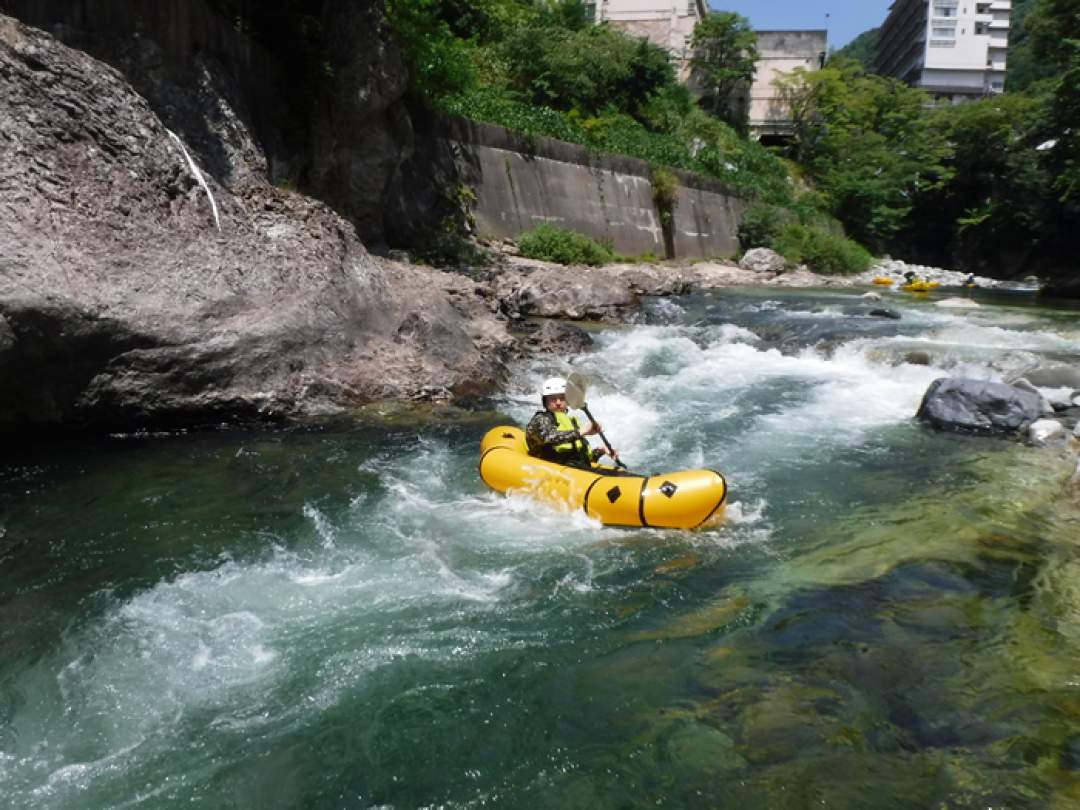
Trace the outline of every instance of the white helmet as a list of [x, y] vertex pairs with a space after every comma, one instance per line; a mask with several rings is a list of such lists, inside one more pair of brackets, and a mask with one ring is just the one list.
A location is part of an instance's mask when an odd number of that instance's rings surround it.
[[548, 395], [561, 394], [565, 394], [567, 385], [566, 380], [562, 378], [549, 378], [543, 383], [541, 391], [541, 396], [542, 402]]

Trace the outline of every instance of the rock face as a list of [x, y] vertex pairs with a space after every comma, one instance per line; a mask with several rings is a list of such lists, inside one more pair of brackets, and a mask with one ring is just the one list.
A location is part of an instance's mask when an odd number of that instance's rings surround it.
[[0, 371], [0, 433], [67, 425], [110, 427], [169, 423], [248, 414], [265, 416], [316, 413], [358, 401], [386, 397], [448, 398], [479, 393], [495, 384], [510, 339], [474, 283], [463, 277], [375, 260], [365, 251], [352, 226], [322, 203], [269, 186], [263, 152], [224, 93], [215, 97], [227, 149], [221, 157], [232, 185], [225, 186], [203, 166], [203, 186], [196, 178], [197, 161], [117, 71], [10, 18], [0, 16]]
[[940, 378], [931, 383], [916, 414], [917, 418], [938, 429], [992, 433], [1014, 433], [1025, 430], [1043, 415], [1043, 404], [1038, 394], [1000, 383], [960, 378]]
[[[444, 214], [440, 189], [455, 180], [441, 175], [453, 170], [453, 160], [427, 143], [418, 144], [403, 99], [408, 71], [388, 29], [382, 0], [316, 0], [300, 3], [275, 0], [239, 4], [233, 0], [156, 0], [152, 3], [133, 3], [128, 0], [3, 0], [0, 9], [119, 70], [169, 129], [178, 133], [199, 164], [227, 188], [242, 194], [252, 171], [258, 183], [268, 176], [273, 182], [305, 189], [353, 223], [365, 244], [382, 244], [392, 231], [413, 235], [430, 231]], [[246, 150], [245, 139], [258, 145], [259, 157]], [[246, 138], [236, 138], [237, 128], [246, 131]]]

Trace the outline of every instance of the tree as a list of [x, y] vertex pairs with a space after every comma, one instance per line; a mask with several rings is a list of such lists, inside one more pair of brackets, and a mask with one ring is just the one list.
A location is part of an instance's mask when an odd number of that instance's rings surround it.
[[1029, 36], [1033, 53], [1041, 63], [1051, 68], [1056, 78], [1050, 85], [1050, 96], [1045, 112], [1043, 133], [1045, 138], [1044, 163], [1051, 177], [1060, 202], [1070, 205], [1072, 215], [1080, 205], [1080, 0], [1041, 0], [1026, 19], [1025, 28]]
[[694, 29], [691, 41], [693, 53], [690, 63], [694, 79], [705, 92], [702, 101], [704, 107], [742, 133], [747, 130], [748, 104], [748, 91], [753, 79], [758, 53], [756, 47], [757, 37], [746, 18], [734, 12], [717, 12], [708, 15], [698, 22]]
[[606, 109], [623, 111], [640, 117], [652, 96], [675, 84], [675, 74], [665, 49], [606, 26], [589, 26], [580, 30], [528, 27], [522, 28], [504, 42], [503, 49], [512, 88], [536, 104], [564, 110], [574, 109], [586, 115], [594, 115]]
[[852, 59], [859, 63], [867, 73], [874, 72], [878, 49], [879, 28], [873, 28], [862, 33], [849, 43], [831, 54], [830, 58], [841, 58]]
[[858, 241], [877, 249], [883, 248], [904, 225], [918, 194], [938, 186], [949, 175], [942, 162], [950, 151], [943, 134], [934, 127], [924, 111], [927, 95], [896, 80], [866, 74], [856, 61], [835, 58], [823, 69], [811, 72], [800, 68], [776, 81], [783, 101], [789, 105], [794, 121], [798, 156], [826, 199], [829, 209]]

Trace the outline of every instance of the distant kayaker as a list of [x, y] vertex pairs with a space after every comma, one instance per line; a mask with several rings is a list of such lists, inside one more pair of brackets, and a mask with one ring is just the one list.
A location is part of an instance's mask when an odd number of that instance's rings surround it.
[[[560, 464], [587, 469], [591, 469], [594, 462], [608, 453], [607, 448], [593, 448], [584, 438], [601, 432], [601, 426], [593, 421], [588, 428], [582, 429], [577, 419], [567, 414], [566, 379], [552, 378], [544, 382], [541, 391], [542, 410], [536, 412], [526, 427], [526, 440], [530, 455]], [[611, 455], [613, 460], [618, 461], [618, 452], [612, 448]]]

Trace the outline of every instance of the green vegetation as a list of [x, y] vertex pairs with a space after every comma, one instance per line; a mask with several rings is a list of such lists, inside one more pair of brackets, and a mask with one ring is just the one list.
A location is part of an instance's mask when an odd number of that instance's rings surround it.
[[[532, 137], [544, 136], [579, 144], [598, 152], [623, 154], [649, 162], [660, 222], [673, 218], [677, 182], [671, 169], [683, 169], [720, 180], [734, 194], [784, 209], [802, 206], [785, 161], [737, 131], [746, 123], [745, 89], [753, 68], [755, 37], [743, 18], [730, 14], [709, 15], [695, 34], [700, 53], [693, 66], [710, 90], [704, 108], [695, 103], [689, 91], [678, 82], [666, 51], [611, 27], [592, 25], [581, 0], [386, 0], [389, 17], [410, 68], [413, 95], [444, 112], [500, 125]], [[573, 250], [562, 251], [571, 238], [545, 229], [525, 240], [536, 257], [582, 262]], [[815, 255], [801, 240], [800, 255]], [[840, 229], [833, 220], [829, 233]]]
[[831, 54], [829, 58], [847, 59], [854, 60], [867, 72], [873, 72], [877, 56], [877, 49], [879, 28], [873, 28], [862, 33], [849, 43]]
[[871, 254], [854, 241], [847, 239], [838, 223], [808, 203], [786, 208], [757, 202], [744, 212], [738, 235], [740, 243], [746, 250], [753, 247], [767, 247], [781, 254], [792, 264], [805, 264], [820, 273], [840, 275], [857, 274], [867, 269], [873, 260]]
[[707, 16], [695, 26], [691, 42], [694, 54], [691, 60], [691, 67], [696, 79], [705, 92], [702, 104], [715, 115], [744, 135], [747, 129], [749, 106], [749, 88], [754, 76], [755, 64], [759, 55], [756, 49], [757, 36], [751, 28], [747, 19], [733, 12], [717, 12]]
[[804, 166], [808, 180], [823, 195], [825, 206], [857, 239], [877, 250], [899, 253], [912, 260], [994, 275], [1029, 273], [1075, 274], [1075, 235], [1080, 227], [1080, 2], [1076, 0], [1017, 0], [1015, 7], [1007, 93], [960, 105], [935, 105], [925, 93], [868, 73], [855, 62], [836, 55], [820, 73], [797, 71], [782, 81], [781, 90], [795, 112], [798, 136], [794, 155]]
[[597, 265], [613, 261], [616, 257], [610, 248], [580, 233], [548, 224], [541, 224], [534, 229], [523, 234], [518, 239], [518, 248], [524, 257], [564, 264], [574, 264]]
[[827, 209], [843, 223], [857, 240], [876, 249], [885, 249], [903, 226], [917, 194], [937, 186], [947, 174], [942, 162], [948, 151], [945, 138], [925, 112], [926, 95], [897, 81], [867, 74], [857, 62], [834, 57], [825, 68], [812, 72], [799, 68], [776, 82], [781, 96], [790, 107], [795, 124], [796, 156], [823, 193]]

